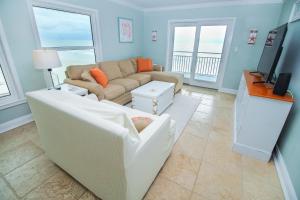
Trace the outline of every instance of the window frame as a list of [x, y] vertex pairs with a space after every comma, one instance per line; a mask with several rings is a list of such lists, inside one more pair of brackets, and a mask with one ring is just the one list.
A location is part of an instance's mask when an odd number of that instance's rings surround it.
[[[99, 18], [98, 11], [94, 9], [87, 8], [75, 5], [55, 1], [43, 0], [27, 0], [28, 4], [29, 12], [32, 24], [33, 33], [36, 43], [36, 48], [39, 49], [43, 48], [44, 49], [53, 49], [59, 51], [85, 50], [94, 50], [95, 56], [95, 62], [99, 62], [103, 60], [102, 49], [101, 36]], [[39, 7], [49, 9], [78, 14], [86, 15], [90, 17], [91, 26], [91, 30], [93, 42], [93, 46], [74, 46], [52, 47], [42, 47], [41, 40], [39, 34], [37, 25], [33, 9], [33, 7]], [[51, 86], [51, 79], [47, 70], [44, 70], [44, 78], [46, 82], [47, 86]]]
[[0, 59], [2, 71], [10, 94], [6, 96], [0, 97], [0, 110], [6, 109], [10, 107], [18, 105], [26, 102], [26, 101], [23, 90], [21, 86], [17, 72], [12, 58], [7, 40], [2, 23], [1, 18], [0, 21]]

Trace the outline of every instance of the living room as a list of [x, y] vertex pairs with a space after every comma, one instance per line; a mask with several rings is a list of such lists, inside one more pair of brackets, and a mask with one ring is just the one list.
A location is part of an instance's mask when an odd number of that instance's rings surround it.
[[[298, 170], [300, 163], [297, 154], [300, 150], [298, 143], [300, 126], [297, 99], [299, 91], [299, 35], [300, 3], [296, 0], [188, 0], [183, 2], [178, 0], [60, 0], [0, 0], [0, 199], [215, 199], [298, 199], [300, 195], [300, 176]], [[271, 63], [265, 67], [264, 61]]]

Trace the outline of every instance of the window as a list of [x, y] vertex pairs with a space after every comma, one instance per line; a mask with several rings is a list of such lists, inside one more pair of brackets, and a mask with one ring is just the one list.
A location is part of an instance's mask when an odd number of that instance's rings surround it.
[[1, 21], [0, 22], [0, 109], [5, 109], [5, 108], [25, 102], [24, 96], [18, 80], [17, 73], [14, 68], [12, 60], [10, 56], [7, 42], [5, 36]]
[[9, 96], [10, 94], [10, 92], [8, 88], [7, 83], [4, 76], [1, 64], [0, 67], [0, 97], [1, 97]]
[[63, 83], [65, 76], [65, 71], [67, 66], [71, 65], [92, 64], [99, 60], [100, 51], [98, 42], [97, 23], [96, 11], [90, 10], [84, 10], [77, 8], [70, 8], [69, 6], [61, 5], [45, 4], [38, 1], [34, 1], [33, 6], [34, 21], [40, 46], [40, 48], [57, 49], [63, 67], [53, 69], [53, 74], [58, 76], [54, 76], [53, 79], [56, 83]]

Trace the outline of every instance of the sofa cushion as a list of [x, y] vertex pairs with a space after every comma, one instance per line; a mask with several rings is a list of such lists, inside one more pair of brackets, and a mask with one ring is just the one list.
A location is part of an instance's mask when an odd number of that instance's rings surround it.
[[121, 72], [124, 78], [125, 77], [126, 77], [135, 73], [136, 72], [132, 62], [130, 62], [132, 61], [128, 59], [126, 60], [119, 61], [119, 65]]
[[99, 67], [99, 65], [97, 64], [92, 64], [90, 65], [72, 65], [68, 66], [66, 70], [66, 74], [68, 77], [69, 78], [73, 80], [82, 80], [81, 75], [82, 74], [84, 70], [88, 70], [95, 67]]
[[126, 92], [128, 92], [138, 87], [139, 87], [139, 82], [135, 80], [131, 79], [127, 79], [127, 78], [125, 79], [117, 79], [110, 81], [111, 84], [115, 84], [123, 86], [125, 88]]
[[109, 83], [105, 89], [104, 87], [104, 95], [105, 99], [111, 100], [118, 97], [123, 94], [125, 93], [125, 89], [124, 87], [120, 85], [112, 84]]
[[147, 74], [136, 73], [136, 74], [131, 75], [126, 78], [131, 79], [138, 81], [140, 85], [143, 85], [151, 81], [151, 75]]
[[96, 81], [92, 76], [89, 71], [90, 70], [84, 70], [82, 74], [81, 73], [81, 78], [82, 80], [91, 82], [96, 83]]
[[121, 72], [117, 61], [108, 61], [104, 62], [101, 62], [100, 64], [100, 68], [107, 76], [109, 80], [113, 80], [118, 78], [122, 78], [122, 74]]

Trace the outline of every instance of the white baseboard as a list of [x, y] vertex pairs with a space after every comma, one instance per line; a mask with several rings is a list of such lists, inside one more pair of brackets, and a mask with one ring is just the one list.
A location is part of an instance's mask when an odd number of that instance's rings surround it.
[[271, 153], [265, 151], [260, 149], [255, 148], [242, 144], [238, 143], [235, 141], [234, 141], [232, 149], [233, 149], [233, 151], [237, 152], [243, 155], [246, 155], [253, 158], [258, 159], [262, 161], [267, 163], [270, 159], [272, 155], [271, 154]]
[[280, 180], [281, 186], [283, 190], [284, 195], [286, 200], [298, 200], [295, 190], [292, 183], [287, 169], [281, 153], [277, 145], [275, 148], [274, 156], [273, 156], [277, 172], [278, 176]]
[[0, 134], [15, 128], [21, 126], [25, 124], [33, 121], [32, 114], [27, 114], [29, 115], [25, 115], [9, 121], [4, 123], [0, 124]]
[[231, 94], [237, 95], [235, 94], [237, 94], [237, 90], [232, 89], [228, 88], [223, 88], [223, 87], [217, 90], [220, 92], [226, 93]]

